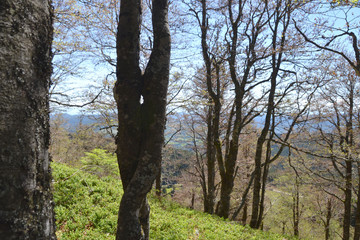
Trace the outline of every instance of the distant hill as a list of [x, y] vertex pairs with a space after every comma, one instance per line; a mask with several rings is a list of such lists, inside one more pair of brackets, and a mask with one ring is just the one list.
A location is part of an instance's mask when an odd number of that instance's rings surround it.
[[[77, 126], [81, 123], [84, 125], [90, 125], [95, 123], [97, 122], [93, 119], [92, 119], [90, 115], [73, 115], [65, 113], [60, 115], [64, 118], [66, 122], [64, 127], [66, 127], [70, 132], [74, 132], [75, 131]], [[55, 115], [56, 114], [50, 114], [50, 119], [52, 119]]]

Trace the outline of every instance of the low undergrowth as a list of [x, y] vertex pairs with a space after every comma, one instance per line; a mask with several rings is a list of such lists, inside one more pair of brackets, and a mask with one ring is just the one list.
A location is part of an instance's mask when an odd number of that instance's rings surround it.
[[[122, 187], [118, 176], [93, 174], [94, 170], [93, 165], [90, 173], [86, 171], [87, 167], [77, 168], [58, 163], [52, 163], [54, 182], [54, 194], [57, 230], [56, 234], [59, 240], [98, 240], [115, 239], [117, 216], [118, 209], [122, 193]], [[149, 197], [151, 208], [151, 228], [150, 239], [179, 240], [196, 239], [233, 240], [268, 239], [273, 240], [277, 239], [281, 240], [288, 239], [283, 236], [266, 232], [257, 231], [223, 219], [183, 207], [167, 199], [159, 199], [152, 194]]]

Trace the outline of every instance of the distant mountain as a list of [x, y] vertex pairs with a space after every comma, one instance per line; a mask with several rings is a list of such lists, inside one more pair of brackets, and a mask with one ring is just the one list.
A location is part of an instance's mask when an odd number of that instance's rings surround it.
[[[77, 127], [80, 123], [84, 125], [90, 125], [95, 123], [97, 122], [93, 119], [92, 119], [90, 115], [73, 115], [65, 113], [61, 116], [65, 119], [66, 123], [64, 124], [66, 128], [68, 128], [70, 132], [71, 132], [75, 131]], [[51, 119], [55, 116], [54, 114], [50, 114], [50, 119]]]

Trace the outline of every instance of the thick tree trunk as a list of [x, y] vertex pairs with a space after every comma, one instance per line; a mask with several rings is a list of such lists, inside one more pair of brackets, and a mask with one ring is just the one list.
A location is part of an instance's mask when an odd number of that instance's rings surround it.
[[148, 239], [149, 221], [149, 207], [147, 203], [146, 196], [151, 189], [153, 183], [161, 168], [161, 155], [164, 139], [165, 116], [166, 100], [169, 75], [170, 47], [170, 34], [168, 24], [168, 0], [153, 0], [152, 15], [154, 40], [153, 50], [144, 74], [142, 74], [139, 65], [139, 44], [141, 17], [141, 0], [128, 1], [122, 0], [121, 5], [117, 39], [117, 80], [114, 90], [114, 94], [118, 109], [118, 117], [119, 123], [117, 139], [117, 155], [124, 192], [120, 205], [116, 239], [127, 240]]
[[217, 215], [224, 218], [228, 218], [229, 217], [229, 213], [231, 200], [231, 195], [233, 188], [233, 184], [234, 182], [232, 176], [228, 175], [226, 176], [228, 177], [222, 177], [222, 181], [221, 188], [219, 205], [217, 211]]
[[0, 0], [0, 7], [0, 140], [0, 239], [12, 240], [25, 239], [56, 239], [51, 187], [51, 172], [49, 164], [49, 115], [48, 94], [51, 72], [52, 10], [50, 1], [42, 0]]

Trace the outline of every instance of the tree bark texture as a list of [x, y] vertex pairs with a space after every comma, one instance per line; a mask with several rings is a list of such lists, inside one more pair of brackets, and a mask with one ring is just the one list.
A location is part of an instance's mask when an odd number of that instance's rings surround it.
[[161, 168], [161, 155], [164, 139], [165, 116], [166, 100], [169, 76], [170, 48], [170, 35], [168, 23], [168, 0], [153, 0], [152, 15], [154, 41], [153, 49], [147, 66], [143, 74], [139, 67], [141, 11], [141, 0], [121, 0], [121, 6], [117, 37], [117, 80], [114, 90], [114, 96], [117, 103], [119, 125], [117, 139], [117, 155], [124, 191], [119, 210], [116, 239], [127, 240], [148, 239], [149, 221], [149, 209], [146, 198], [147, 193], [151, 190], [152, 185]]
[[40, 240], [56, 239], [51, 187], [51, 172], [49, 164], [49, 98], [48, 93], [52, 68], [51, 64], [52, 20], [52, 11], [51, 2], [47, 0], [0, 0], [0, 7], [0, 140], [0, 239], [9, 240], [35, 239]]

